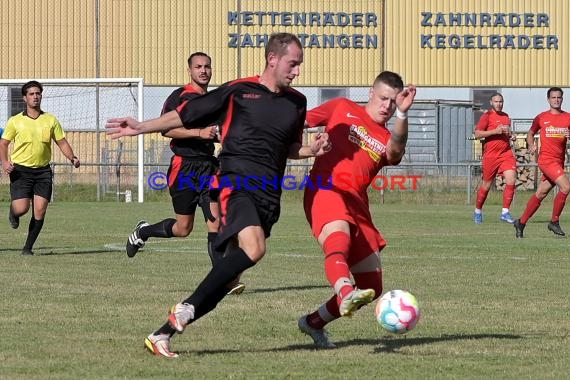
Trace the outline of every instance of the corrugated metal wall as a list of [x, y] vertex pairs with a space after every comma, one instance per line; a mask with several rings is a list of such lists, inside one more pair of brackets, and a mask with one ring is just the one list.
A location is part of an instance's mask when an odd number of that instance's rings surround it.
[[[438, 101], [420, 101], [415, 101], [409, 112], [409, 135], [405, 158], [406, 162], [421, 163], [456, 163], [472, 160], [473, 153], [471, 137], [474, 126], [474, 110], [478, 108], [475, 104], [468, 102]], [[389, 125], [394, 124], [394, 118], [391, 118]]]
[[62, 0], [52, 1], [40, 1], [21, 0], [17, 1], [0, 1], [0, 65], [2, 78], [38, 78], [95, 77], [95, 51], [94, 47], [95, 25], [94, 8], [91, 1]]
[[[296, 84], [310, 86], [367, 86], [382, 68], [382, 1], [368, 0], [348, 2], [341, 0], [290, 1], [274, 0], [228, 0], [206, 1], [172, 0], [19, 0], [0, 2], [0, 60], [3, 78], [25, 78], [96, 77], [96, 10], [99, 9], [100, 31], [100, 77], [145, 77], [145, 85], [176, 85], [186, 82], [186, 59], [192, 51], [203, 51], [212, 56], [214, 69], [213, 86], [239, 77], [259, 74], [264, 68], [264, 48], [257, 41], [276, 31], [285, 31], [305, 35], [307, 46], [302, 74]], [[355, 34], [375, 37], [375, 44], [357, 48], [352, 38]], [[314, 21], [307, 17], [307, 26], [295, 21], [295, 12], [316, 17]], [[354, 22], [354, 13], [371, 15], [374, 22], [358, 21]], [[327, 37], [336, 47], [324, 47]], [[325, 13], [332, 13], [330, 19], [325, 20]], [[231, 15], [240, 15], [238, 23]]]
[[[570, 0], [512, 0], [508, 1], [482, 0], [477, 1], [469, 0], [386, 0], [386, 59], [386, 68], [401, 72], [407, 80], [421, 86], [492, 86], [505, 87], [516, 86], [533, 87], [566, 86], [570, 85], [570, 71], [565, 67], [570, 58], [570, 23], [568, 19], [570, 12]], [[543, 49], [526, 48], [504, 48], [505, 35], [515, 35], [514, 44], [520, 46], [518, 36], [527, 35], [533, 41], [534, 35], [543, 40]], [[475, 13], [478, 17], [476, 26], [457, 25], [450, 21], [450, 14]], [[559, 49], [546, 49], [547, 35], [557, 36]], [[501, 48], [489, 48], [490, 35], [501, 35]], [[490, 13], [492, 26], [480, 25], [480, 13]], [[462, 38], [453, 41], [463, 44], [461, 48], [451, 48], [449, 37], [455, 34]], [[464, 35], [474, 35], [473, 48], [465, 48]], [[538, 14], [546, 14], [549, 23], [538, 27]], [[444, 48], [435, 48], [437, 34], [444, 35], [443, 42]], [[422, 35], [429, 37], [432, 48], [422, 46]], [[520, 15], [520, 25], [516, 27], [517, 16], [513, 16], [513, 23], [509, 18], [509, 14]], [[531, 15], [525, 28], [525, 14]], [[421, 12], [432, 12], [431, 18]], [[503, 19], [498, 18], [500, 14], [505, 14]], [[486, 44], [488, 48], [481, 48], [482, 44]], [[503, 20], [508, 26], [501, 26]]]
[[[564, 0], [479, 0], [380, 0], [347, 1], [343, 0], [229, 0], [207, 1], [172, 0], [20, 0], [0, 2], [0, 61], [3, 78], [27, 78], [94, 77], [96, 73], [96, 10], [99, 3], [100, 37], [100, 76], [105, 77], [144, 77], [146, 85], [175, 85], [186, 82], [186, 58], [191, 51], [202, 50], [213, 56], [214, 69], [213, 86], [241, 76], [248, 76], [261, 72], [264, 65], [264, 49], [258, 46], [258, 40], [275, 31], [288, 31], [305, 36], [307, 46], [302, 74], [295, 85], [308, 86], [367, 86], [372, 78], [384, 68], [402, 73], [406, 80], [421, 86], [466, 86], [529, 87], [570, 86], [570, 71], [563, 66], [570, 60], [570, 1]], [[506, 34], [514, 36], [513, 45], [521, 45], [517, 37], [524, 36], [532, 41], [529, 48], [508, 47], [482, 48], [494, 34], [504, 46]], [[377, 39], [375, 47], [354, 47], [354, 35], [370, 36]], [[451, 21], [452, 14], [461, 16], [476, 14], [476, 25], [466, 26], [465, 18], [458, 24]], [[317, 16], [318, 20], [302, 25], [294, 20], [297, 14]], [[354, 23], [354, 14], [372, 15], [376, 22]], [[481, 25], [481, 14], [490, 14], [492, 26]], [[548, 35], [557, 38], [557, 48], [547, 48]], [[545, 48], [533, 49], [535, 35], [539, 38]], [[512, 25], [511, 14], [519, 17], [519, 25]], [[546, 17], [548, 22], [539, 26], [539, 15]], [[474, 36], [471, 40], [472, 48], [466, 48], [468, 35]], [[324, 47], [328, 38], [336, 47]], [[438, 49], [436, 35], [443, 35]], [[530, 15], [531, 21], [525, 26], [525, 15]], [[501, 15], [504, 26], [496, 20]], [[347, 46], [339, 47], [343, 38]], [[239, 15], [239, 23], [231, 15]]]

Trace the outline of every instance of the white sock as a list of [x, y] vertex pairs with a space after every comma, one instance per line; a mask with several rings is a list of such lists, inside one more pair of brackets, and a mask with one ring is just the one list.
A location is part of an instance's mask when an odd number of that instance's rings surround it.
[[509, 209], [507, 208], [502, 208], [502, 212], [503, 214], [509, 212]]
[[476, 208], [474, 212], [477, 214], [481, 214], [482, 212], [482, 210], [477, 208]]

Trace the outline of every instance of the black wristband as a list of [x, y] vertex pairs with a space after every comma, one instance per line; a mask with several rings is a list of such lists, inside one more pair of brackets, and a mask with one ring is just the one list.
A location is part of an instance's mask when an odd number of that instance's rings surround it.
[[74, 160], [78, 160], [79, 159], [75, 156], [73, 156], [70, 161], [71, 161], [73, 164]]

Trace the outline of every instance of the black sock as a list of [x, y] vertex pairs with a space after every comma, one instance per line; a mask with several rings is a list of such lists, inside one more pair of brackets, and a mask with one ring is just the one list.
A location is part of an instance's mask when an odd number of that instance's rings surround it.
[[167, 334], [171, 337], [177, 332], [176, 330], [172, 328], [168, 322], [167, 322], [156, 331], [152, 334], [155, 335]]
[[220, 288], [224, 289], [227, 284], [236, 279], [238, 275], [247, 269], [255, 265], [255, 262], [251, 260], [241, 248], [235, 248], [228, 252], [210, 271], [191, 296], [182, 302], [193, 305], [196, 309], [200, 308], [205, 300], [215, 295]]
[[[187, 323], [190, 324], [194, 322], [214, 309], [221, 300], [227, 295], [228, 289], [224, 286], [217, 290], [208, 298], [197, 308], [195, 310], [194, 318]], [[167, 334], [171, 337], [178, 331], [172, 328], [168, 322], [167, 322], [152, 334], [154, 335]]]
[[214, 247], [214, 243], [216, 239], [218, 234], [215, 232], [208, 232], [207, 239], [207, 247], [209, 256], [211, 260], [212, 266], [214, 266], [223, 256], [223, 252], [221, 252], [217, 251]]
[[216, 290], [213, 294], [206, 299], [200, 306], [195, 309], [194, 318], [188, 323], [191, 323], [197, 320], [211, 311], [216, 308], [217, 304], [227, 295], [228, 291], [227, 287], [224, 285]]
[[172, 218], [168, 218], [158, 223], [140, 228], [139, 233], [140, 238], [144, 241], [148, 240], [148, 238], [153, 237], [166, 238], [170, 238], [174, 236], [172, 229], [177, 220]]
[[24, 249], [31, 250], [39, 235], [44, 223], [44, 220], [37, 220], [32, 216], [30, 220], [28, 231], [28, 234], [25, 245], [24, 244]]

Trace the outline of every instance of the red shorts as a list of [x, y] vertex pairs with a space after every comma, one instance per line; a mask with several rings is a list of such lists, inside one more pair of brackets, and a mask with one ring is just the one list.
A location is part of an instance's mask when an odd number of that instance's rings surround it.
[[386, 242], [380, 233], [373, 224], [367, 201], [359, 198], [357, 196], [335, 190], [329, 190], [321, 189], [313, 190], [307, 187], [304, 194], [304, 208], [306, 217], [311, 227], [314, 237], [318, 238], [324, 226], [328, 223], [338, 220], [347, 221], [351, 226], [351, 245], [348, 259], [347, 259], [349, 266], [356, 264], [374, 252], [378, 252], [386, 246]]
[[556, 179], [565, 174], [564, 167], [564, 162], [548, 161], [550, 162], [543, 163], [539, 162], [538, 166], [542, 173], [541, 181], [548, 181], [554, 185]]
[[502, 175], [505, 171], [512, 170], [516, 170], [516, 160], [512, 152], [509, 151], [499, 156], [484, 156], [482, 162], [482, 177], [483, 181], [491, 181], [498, 175]]

